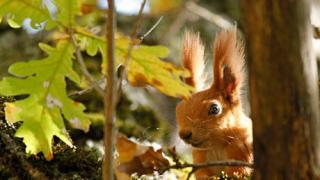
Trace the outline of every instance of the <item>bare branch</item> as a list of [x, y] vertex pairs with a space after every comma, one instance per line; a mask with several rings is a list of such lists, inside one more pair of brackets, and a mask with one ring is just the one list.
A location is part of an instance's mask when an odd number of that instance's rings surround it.
[[234, 26], [233, 25], [233, 24], [228, 21], [219, 15], [214, 13], [210, 11], [205, 8], [202, 7], [191, 1], [187, 2], [185, 7], [186, 7], [187, 10], [205, 19], [208, 21], [213, 23], [224, 29], [228, 29]]
[[87, 79], [91, 85], [90, 86], [94, 88], [99, 94], [99, 95], [103, 97], [104, 95], [103, 89], [101, 88], [95, 79], [89, 72], [84, 62], [83, 56], [82, 56], [80, 48], [75, 38], [74, 33], [72, 29], [69, 29], [69, 33], [72, 43], [75, 48], [76, 52], [76, 58], [84, 75]]
[[195, 168], [191, 168], [193, 169], [189, 172], [187, 177], [186, 180], [189, 180], [194, 172], [198, 169]]
[[178, 155], [175, 150], [175, 147], [174, 147], [167, 149], [167, 152], [172, 159], [175, 164], [167, 167], [165, 167], [159, 170], [159, 173], [162, 174], [166, 171], [170, 170], [171, 169], [178, 169], [191, 168], [191, 171], [188, 173], [187, 180], [191, 178], [192, 174], [198, 170], [199, 169], [208, 167], [221, 166], [243, 166], [251, 168], [253, 168], [253, 164], [243, 161], [234, 160], [218, 161], [214, 161], [206, 163], [197, 164], [181, 163], [180, 159]]
[[102, 171], [103, 175], [103, 180], [112, 180], [114, 176], [112, 171], [113, 163], [113, 158], [114, 136], [114, 129], [115, 99], [114, 94], [115, 96], [115, 72], [114, 68], [115, 58], [115, 42], [114, 38], [115, 30], [115, 9], [114, 0], [108, 0], [108, 8], [107, 12], [108, 16], [106, 20], [106, 25], [107, 23], [106, 30], [107, 32], [106, 37], [107, 45], [106, 52], [108, 60], [107, 66], [105, 69], [105, 73], [107, 77], [107, 81], [105, 89], [106, 93], [104, 97], [104, 113], [105, 118], [104, 129], [104, 149], [105, 151]]
[[106, 79], [107, 78], [103, 77], [101, 78], [100, 79], [96, 81], [96, 83], [93, 83], [86, 88], [79, 91], [75, 91], [68, 94], [68, 96], [80, 96], [91, 91], [97, 83], [98, 85], [100, 88], [104, 87], [106, 82], [105, 83]]
[[143, 41], [145, 37], [146, 37], [159, 25], [162, 20], [164, 16], [161, 16], [157, 21], [145, 34], [140, 37], [140, 41]]
[[[135, 44], [138, 44], [136, 43], [134, 42], [137, 36], [138, 30], [141, 24], [142, 17], [142, 13], [146, 3], [146, 0], [143, 0], [143, 2], [141, 4], [138, 15], [136, 22], [130, 36], [131, 42], [128, 47], [124, 62], [123, 66], [123, 70], [120, 73], [120, 77], [118, 83], [117, 90], [118, 94], [117, 98], [119, 99], [120, 95], [121, 95], [122, 87], [122, 81], [124, 78], [126, 74], [127, 66], [128, 66], [131, 55], [132, 50]], [[137, 43], [139, 44], [140, 42]]]
[[162, 173], [171, 169], [177, 169], [192, 168], [197, 170], [197, 169], [209, 167], [222, 166], [243, 166], [251, 168], [253, 168], [253, 164], [247, 162], [235, 160], [230, 160], [226, 161], [217, 161], [205, 163], [197, 164], [191, 164], [187, 163], [183, 164], [177, 164], [167, 167], [160, 171]]
[[172, 157], [173, 161], [173, 163], [174, 161], [176, 165], [181, 165], [180, 159], [176, 152], [176, 151], [175, 147], [170, 148], [168, 150], [168, 154]]

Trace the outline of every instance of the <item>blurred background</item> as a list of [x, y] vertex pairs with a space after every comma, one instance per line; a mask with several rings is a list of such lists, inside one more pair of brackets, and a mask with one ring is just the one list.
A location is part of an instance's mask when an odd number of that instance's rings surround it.
[[[181, 66], [180, 61], [182, 38], [185, 31], [191, 30], [199, 33], [206, 46], [206, 73], [208, 76], [208, 83], [210, 83], [212, 66], [212, 43], [216, 33], [222, 29], [227, 29], [235, 25], [238, 27], [241, 39], [242, 33], [241, 8], [238, 0], [149, 0], [144, 10], [141, 27], [138, 31], [139, 36], [143, 35], [162, 17], [160, 24], [143, 40], [142, 44], [153, 45], [162, 45], [167, 46], [170, 50], [170, 56], [163, 60], [171, 62], [177, 66]], [[117, 107], [117, 119], [116, 124], [120, 132], [136, 139], [157, 142], [168, 147], [174, 145], [180, 148], [177, 150], [182, 152], [188, 149], [177, 136], [175, 117], [175, 106], [181, 99], [168, 97], [160, 93], [152, 87], [140, 88], [132, 87], [125, 82], [123, 95]], [[53, 43], [54, 32], [50, 32], [39, 29], [32, 29], [29, 24], [31, 20], [26, 20], [22, 29], [11, 29], [5, 21], [0, 24], [0, 78], [8, 75], [7, 70], [9, 66], [15, 62], [41, 58], [44, 55], [37, 46], [39, 42]], [[102, 139], [102, 118], [103, 105], [102, 100], [93, 90], [80, 96], [73, 97], [87, 105], [87, 111], [94, 122], [89, 133], [85, 134], [79, 131], [73, 130], [71, 133], [77, 145], [94, 146], [101, 149]], [[117, 31], [129, 36], [136, 21], [136, 16], [139, 10], [142, 0], [116, 0], [117, 18]], [[86, 0], [82, 7], [82, 13], [86, 14], [85, 18], [82, 18], [83, 24], [87, 24], [92, 29], [96, 28], [101, 31], [101, 27], [104, 27], [105, 10], [107, 5], [105, 0]], [[314, 29], [314, 37], [313, 44], [318, 61], [320, 54], [320, 29], [315, 27], [320, 27], [320, 1], [314, 0], [312, 6], [312, 13], [310, 16]], [[100, 56], [91, 57], [84, 54], [87, 66], [92, 74], [99, 77], [101, 60]], [[44, 2], [50, 7], [50, 11], [55, 12], [54, 6], [50, 6], [50, 0]], [[244, 104], [247, 114], [251, 113], [247, 102]], [[70, 84], [70, 91], [77, 89]], [[244, 99], [248, 99], [246, 91], [244, 91]]]

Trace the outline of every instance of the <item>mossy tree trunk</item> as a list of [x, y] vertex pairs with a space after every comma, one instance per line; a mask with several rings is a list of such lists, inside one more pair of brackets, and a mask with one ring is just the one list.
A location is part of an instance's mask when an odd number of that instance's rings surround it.
[[319, 121], [319, 108], [317, 64], [312, 52], [311, 40], [312, 36], [310, 17], [310, 2], [307, 0], [292, 0], [288, 1], [280, 0], [242, 0], [243, 17], [247, 43], [247, 53], [249, 69], [249, 80], [252, 117], [253, 121], [254, 148], [255, 158], [255, 168], [254, 179], [318, 179], [318, 163], [320, 162], [319, 155], [319, 136], [317, 132], [320, 132]]

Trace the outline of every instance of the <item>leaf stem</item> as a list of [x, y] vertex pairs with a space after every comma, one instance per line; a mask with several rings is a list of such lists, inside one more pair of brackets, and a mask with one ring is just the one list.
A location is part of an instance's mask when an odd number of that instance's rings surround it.
[[99, 94], [99, 95], [103, 97], [104, 96], [104, 92], [102, 88], [100, 88], [99, 84], [95, 79], [89, 72], [86, 66], [82, 55], [81, 52], [79, 45], [77, 44], [73, 30], [73, 29], [70, 28], [69, 30], [69, 34], [73, 45], [75, 47], [76, 53], [76, 58], [80, 66], [81, 70], [87, 79], [93, 87]]

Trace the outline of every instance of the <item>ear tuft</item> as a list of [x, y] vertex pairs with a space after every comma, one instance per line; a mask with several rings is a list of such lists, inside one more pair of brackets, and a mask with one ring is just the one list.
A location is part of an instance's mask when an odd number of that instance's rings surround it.
[[220, 32], [216, 37], [214, 44], [214, 77], [213, 88], [221, 90], [226, 93], [226, 96], [229, 96], [239, 91], [241, 87], [244, 76], [244, 69], [243, 71], [244, 63], [244, 50], [243, 46], [241, 42], [237, 41], [236, 32], [237, 30], [235, 26], [232, 30], [224, 31]]
[[204, 69], [204, 59], [203, 61], [204, 55], [204, 47], [202, 43], [200, 38], [199, 33], [196, 34], [189, 31], [186, 31], [184, 36], [183, 51], [183, 63], [184, 67], [188, 69], [191, 73], [191, 77], [190, 78], [186, 78], [186, 82], [190, 85], [194, 87], [197, 91], [201, 90], [203, 82], [202, 78], [202, 74]]

